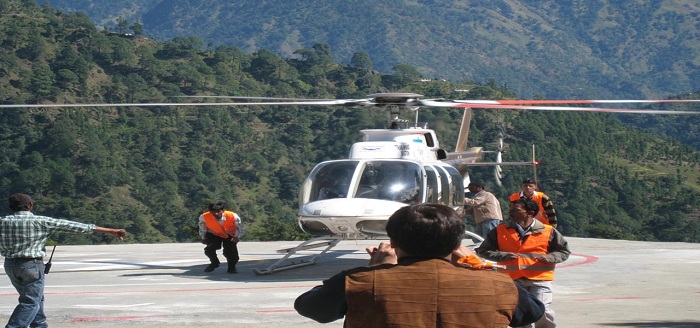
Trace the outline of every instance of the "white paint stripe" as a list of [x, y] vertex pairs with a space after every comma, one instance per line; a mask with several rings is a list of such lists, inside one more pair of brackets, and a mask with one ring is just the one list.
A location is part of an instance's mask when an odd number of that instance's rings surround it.
[[183, 286], [192, 285], [197, 285], [220, 284], [230, 284], [230, 281], [202, 281], [200, 282], [195, 282], [173, 283], [141, 283], [119, 284], [109, 284], [87, 285], [67, 285], [49, 286], [49, 288], [55, 288], [53, 287], [62, 288], [90, 287], [98, 287], [102, 286], [107, 287], [142, 286], [155, 286], [178, 285], [185, 285]]
[[[46, 287], [47, 291], [54, 288], [79, 288], [86, 287], [84, 288], [93, 287], [114, 287], [137, 286], [156, 286], [179, 285], [185, 286], [192, 285], [204, 285], [231, 284], [231, 281], [198, 281], [196, 282], [170, 283], [157, 283], [153, 282], [145, 283], [118, 284], [106, 284], [88, 285], [84, 284], [78, 285], [51, 285]], [[10, 285], [0, 286], [0, 290], [10, 290], [15, 291], [14, 287]]]
[[[127, 260], [115, 258], [116, 259], [91, 259], [87, 260], [67, 261], [51, 261], [56, 265], [60, 264], [63, 265], [68, 265], [103, 264], [114, 265], [113, 261], [114, 262], [125, 262], [121, 265], [129, 265], [146, 266], [175, 264], [190, 263], [200, 263], [204, 265], [208, 263], [208, 259], [204, 258], [194, 259], [168, 260], [146, 262], [138, 263], [132, 262], [128, 262]], [[261, 258], [253, 258], [241, 257], [241, 260], [253, 261], [268, 260]]]
[[136, 307], [147, 306], [157, 304], [155, 303], [140, 303], [142, 304], [138, 304], [116, 305], [106, 305], [90, 304], [74, 305], [74, 307], [81, 308], [127, 308]]

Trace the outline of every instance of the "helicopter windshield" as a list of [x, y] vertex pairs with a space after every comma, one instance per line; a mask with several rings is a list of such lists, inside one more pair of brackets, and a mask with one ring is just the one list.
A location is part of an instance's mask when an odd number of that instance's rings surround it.
[[310, 181], [311, 192], [309, 201], [313, 201], [336, 198], [347, 198], [350, 189], [350, 185], [355, 170], [359, 162], [357, 161], [338, 161], [319, 164], [309, 177]]
[[336, 198], [363, 198], [387, 200], [411, 204], [420, 202], [423, 194], [423, 172], [420, 166], [414, 162], [404, 161], [378, 161], [334, 161], [320, 164], [310, 175], [308, 201], [315, 201]]
[[358, 186], [354, 198], [367, 198], [387, 200], [400, 202], [408, 204], [414, 204], [420, 202], [422, 196], [423, 174], [421, 168], [418, 164], [412, 162], [396, 161], [367, 161], [362, 169]]

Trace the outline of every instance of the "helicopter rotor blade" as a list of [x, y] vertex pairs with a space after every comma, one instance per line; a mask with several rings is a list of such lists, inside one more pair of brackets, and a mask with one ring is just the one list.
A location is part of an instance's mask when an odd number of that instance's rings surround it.
[[567, 111], [574, 112], [578, 111], [589, 112], [624, 113], [635, 114], [654, 114], [677, 115], [683, 114], [692, 115], [696, 115], [700, 114], [700, 111], [682, 111], [660, 110], [640, 109], [618, 108], [586, 107], [576, 107], [554, 106], [540, 106], [518, 105], [500, 105], [478, 104], [459, 104], [453, 107], [466, 107], [486, 109], [513, 109], [554, 111]]
[[646, 103], [696, 103], [700, 100], [673, 99], [665, 100], [457, 100], [435, 99], [418, 99], [422, 95], [409, 93], [380, 93], [371, 95], [363, 99], [307, 99], [262, 97], [232, 96], [176, 96], [176, 98], [204, 98], [248, 100], [266, 100], [268, 101], [210, 102], [187, 102], [179, 103], [175, 102], [147, 103], [97, 103], [75, 104], [0, 104], [0, 109], [13, 108], [38, 108], [127, 107], [189, 106], [279, 106], [283, 105], [290, 106], [298, 105], [321, 106], [374, 107], [380, 108], [397, 107], [411, 109], [415, 109], [422, 106], [433, 107], [496, 109], [515, 109], [561, 111], [577, 111], [623, 113], [646, 114], [700, 114], [700, 111], [682, 111], [660, 110], [624, 108], [586, 107], [545, 106], [536, 106], [536, 104], [599, 104]]
[[652, 103], [695, 103], [700, 102], [700, 100], [690, 99], [662, 99], [640, 100], [578, 100], [574, 99], [560, 100], [553, 100], [548, 100], [453, 100], [454, 102], [463, 103], [487, 104], [500, 105], [526, 105], [549, 104], [614, 104], [637, 103], [641, 103], [645, 104]]
[[338, 99], [299, 98], [279, 97], [271, 97], [249, 96], [223, 96], [207, 95], [203, 95], [199, 96], [195, 95], [196, 96], [173, 96], [170, 98], [184, 98], [207, 99], [229, 99], [252, 100], [276, 100], [299, 101], [337, 101]]
[[209, 102], [187, 103], [96, 103], [74, 104], [0, 104], [0, 109], [21, 108], [74, 108], [97, 107], [149, 107], [172, 106], [246, 106], [269, 105], [317, 105], [332, 106], [336, 105], [351, 106], [359, 106], [368, 102], [365, 100], [325, 100], [315, 101], [296, 101], [274, 102]]
[[649, 114], [669, 114], [673, 115], [678, 114], [700, 114], [700, 111], [681, 111], [661, 110], [622, 108], [588, 107], [546, 106], [535, 106], [530, 104], [575, 104], [598, 103], [613, 103], [617, 104], [628, 103], [698, 103], [700, 100], [502, 100], [455, 100], [433, 99], [428, 99], [424, 100], [420, 100], [421, 106], [438, 107], [456, 107], [460, 108], [464, 107], [484, 109], [513, 109], [536, 110], [563, 111], [609, 112], [614, 113]]

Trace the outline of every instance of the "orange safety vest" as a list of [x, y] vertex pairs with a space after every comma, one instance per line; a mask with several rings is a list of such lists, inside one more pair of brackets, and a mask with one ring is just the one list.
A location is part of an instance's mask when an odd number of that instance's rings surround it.
[[222, 238], [230, 238], [231, 236], [235, 236], [237, 229], [235, 222], [234, 212], [230, 211], [224, 211], [225, 219], [223, 225], [219, 224], [219, 220], [213, 216], [210, 212], [206, 212], [202, 214], [204, 219], [205, 224], [207, 228], [207, 232], [214, 234]]
[[[535, 217], [537, 219], [541, 222], [545, 224], [550, 224], [548, 217], [544, 209], [542, 199], [544, 193], [537, 191], [533, 195], [530, 199], [536, 202], [539, 206], [539, 211]], [[514, 193], [510, 195], [509, 201], [512, 203], [520, 199], [521, 199], [521, 193], [517, 192], [519, 193]]]
[[536, 260], [534, 256], [547, 254], [549, 241], [553, 228], [551, 225], [545, 225], [545, 229], [541, 232], [531, 234], [522, 243], [518, 233], [515, 229], [509, 228], [507, 224], [502, 224], [497, 227], [497, 239], [499, 251], [515, 253], [518, 255], [517, 259], [502, 261], [497, 262], [507, 268], [503, 270], [510, 275], [513, 280], [521, 278], [526, 278], [532, 280], [545, 280], [550, 281], [554, 279], [555, 263], [543, 263]]

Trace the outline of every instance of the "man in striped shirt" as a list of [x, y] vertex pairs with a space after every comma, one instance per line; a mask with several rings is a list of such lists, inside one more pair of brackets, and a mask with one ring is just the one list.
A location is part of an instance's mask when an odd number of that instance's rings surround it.
[[522, 191], [518, 193], [517, 192], [510, 195], [509, 200], [511, 204], [521, 199], [529, 199], [535, 201], [539, 206], [539, 211], [536, 215], [536, 219], [545, 224], [551, 225], [552, 227], [557, 228], [557, 219], [553, 203], [550, 197], [541, 191], [537, 191], [538, 186], [534, 179], [529, 178], [524, 180], [523, 181], [521, 187]]
[[55, 232], [89, 233], [94, 232], [112, 234], [122, 241], [127, 232], [123, 229], [115, 229], [100, 227], [93, 224], [86, 224], [73, 221], [34, 215], [32, 211], [34, 203], [29, 195], [19, 193], [9, 196], [9, 205], [14, 214], [0, 218], [0, 255], [5, 256], [4, 267], [5, 271], [12, 284], [19, 294], [19, 303], [14, 310], [6, 326], [7, 328], [22, 327], [48, 327], [44, 310], [44, 291], [45, 279], [43, 258], [45, 254], [45, 244], [50, 235]]

